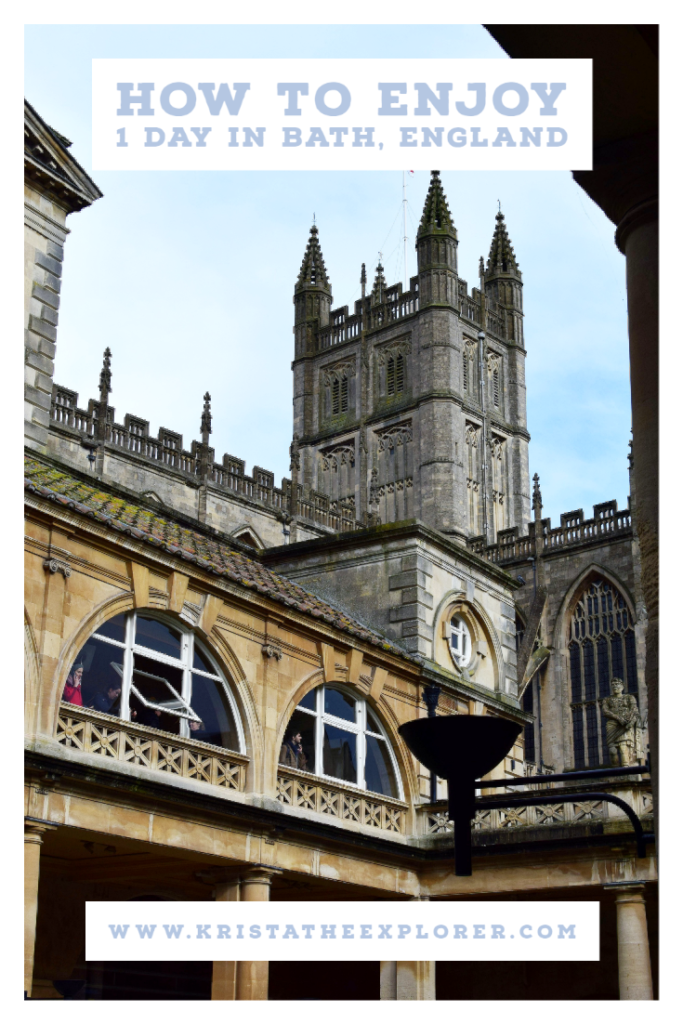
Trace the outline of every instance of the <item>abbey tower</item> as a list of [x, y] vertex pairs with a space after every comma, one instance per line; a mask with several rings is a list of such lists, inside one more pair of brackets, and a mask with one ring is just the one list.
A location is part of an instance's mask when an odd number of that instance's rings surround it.
[[405, 293], [401, 285], [388, 286], [379, 263], [371, 289], [366, 288], [365, 264], [361, 273], [362, 296], [349, 316], [348, 306], [332, 309], [332, 290], [315, 224], [311, 230], [294, 294], [295, 318], [293, 483], [321, 494], [340, 509], [354, 510], [357, 519], [387, 523], [414, 518], [458, 540], [481, 537], [485, 545], [495, 543], [499, 532], [516, 526], [523, 530], [529, 519], [529, 484], [522, 293], [522, 278], [502, 213], [498, 213], [486, 267], [480, 260], [480, 287], [468, 292], [467, 282], [458, 276], [457, 234], [438, 171], [433, 172], [417, 236], [418, 273]]

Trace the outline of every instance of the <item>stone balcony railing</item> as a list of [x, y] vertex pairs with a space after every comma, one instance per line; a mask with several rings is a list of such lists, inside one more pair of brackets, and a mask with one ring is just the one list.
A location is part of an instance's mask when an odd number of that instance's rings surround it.
[[157, 772], [242, 792], [245, 786], [249, 757], [208, 744], [185, 739], [152, 728], [118, 720], [112, 716], [62, 702], [57, 720], [56, 741], [68, 750], [97, 756], [110, 761], [138, 766]]
[[496, 564], [523, 561], [534, 556], [537, 544], [539, 553], [544, 555], [590, 542], [602, 542], [616, 536], [628, 536], [632, 529], [631, 509], [618, 510], [616, 499], [594, 506], [594, 517], [585, 521], [583, 509], [562, 515], [560, 527], [552, 528], [550, 519], [529, 523], [527, 536], [518, 536], [518, 527], [499, 531], [495, 544], [486, 546], [484, 536], [473, 537], [468, 542], [468, 547], [476, 554]]
[[362, 791], [357, 788], [320, 779], [305, 772], [287, 768], [278, 767], [278, 799], [284, 807], [312, 812], [339, 820], [345, 824], [363, 826], [384, 832], [405, 835], [408, 804], [378, 794]]
[[[652, 816], [652, 794], [649, 785], [620, 782], [605, 783], [593, 782], [591, 786], [576, 787], [576, 792], [571, 794], [571, 802], [559, 803], [552, 800], [552, 794], [548, 793], [548, 803], [530, 806], [490, 809], [477, 809], [473, 825], [473, 832], [487, 832], [525, 829], [563, 825], [587, 824], [593, 822], [599, 822], [607, 826], [607, 831], [631, 830], [631, 823], [620, 808], [606, 801], [582, 798], [581, 787], [586, 793], [598, 789], [618, 796], [632, 807], [639, 818], [646, 818]], [[452, 832], [454, 825], [448, 820], [447, 805], [445, 801], [441, 804], [433, 804], [421, 809], [422, 829], [424, 835], [436, 835]], [[522, 795], [540, 789], [539, 784], [505, 791], [505, 796]], [[496, 796], [503, 797], [503, 790], [496, 790]], [[557, 784], [553, 784], [554, 792], [558, 793]]]

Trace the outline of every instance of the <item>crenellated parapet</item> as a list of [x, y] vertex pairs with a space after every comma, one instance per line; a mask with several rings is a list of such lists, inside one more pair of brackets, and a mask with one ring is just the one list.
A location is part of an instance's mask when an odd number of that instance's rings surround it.
[[[50, 413], [51, 433], [56, 440], [71, 441], [75, 452], [83, 451], [83, 469], [87, 467], [86, 459], [96, 465], [96, 456], [88, 453], [99, 450], [99, 468], [104, 454], [136, 464], [144, 464], [156, 472], [197, 489], [204, 486], [224, 497], [271, 512], [284, 522], [294, 519], [302, 520], [313, 533], [344, 532], [364, 527], [365, 523], [356, 520], [355, 509], [343, 502], [335, 502], [328, 496], [297, 484], [292, 496], [292, 479], [285, 477], [277, 487], [273, 472], [258, 466], [253, 467], [251, 474], [247, 474], [245, 461], [227, 453], [217, 462], [214, 449], [208, 446], [208, 430], [203, 430], [203, 441], [193, 440], [186, 449], [182, 434], [161, 426], [153, 436], [148, 419], [127, 414], [117, 423], [115, 409], [107, 405], [102, 427], [102, 402], [90, 398], [86, 407], [79, 406], [79, 393], [56, 384], [53, 389]], [[202, 420], [208, 422], [206, 409]]]

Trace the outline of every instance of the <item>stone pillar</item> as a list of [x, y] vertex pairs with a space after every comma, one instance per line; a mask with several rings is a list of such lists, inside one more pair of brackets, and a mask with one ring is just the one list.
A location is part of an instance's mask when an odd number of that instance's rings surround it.
[[397, 1000], [397, 962], [393, 961], [380, 961], [380, 1000]]
[[435, 1000], [435, 961], [380, 961], [380, 1000]]
[[634, 883], [614, 886], [610, 886], [616, 894], [619, 986], [620, 1000], [653, 1000], [652, 979], [644, 891], [644, 884]]
[[[268, 961], [241, 961], [237, 963], [236, 980], [237, 1000], [268, 1000]], [[273, 875], [281, 873], [276, 869], [260, 866], [246, 870], [241, 876], [240, 895], [241, 901], [269, 901]]]
[[[380, 1000], [435, 1000], [435, 961], [380, 961]], [[419, 896], [411, 898], [411, 901], [427, 901], [430, 897]]]
[[[233, 1000], [237, 998], [237, 961], [213, 961], [211, 1000]], [[240, 901], [240, 884], [239, 879], [234, 879], [217, 883], [214, 892], [215, 901], [226, 902]]]
[[635, 485], [635, 528], [640, 548], [642, 590], [647, 612], [645, 677], [648, 696], [648, 722], [655, 822], [655, 833], [658, 825], [658, 475], [658, 242], [657, 199], [650, 197], [629, 210], [618, 224], [616, 235], [617, 245], [626, 258], [626, 266], [633, 438], [633, 478]]
[[38, 894], [40, 859], [40, 850], [45, 832], [57, 829], [54, 825], [40, 820], [25, 818], [24, 849], [24, 989], [29, 999], [32, 992], [38, 904]]

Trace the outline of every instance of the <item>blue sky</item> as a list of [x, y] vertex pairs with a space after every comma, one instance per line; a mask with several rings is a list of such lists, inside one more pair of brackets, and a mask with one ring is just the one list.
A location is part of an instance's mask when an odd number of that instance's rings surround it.
[[[93, 176], [105, 196], [90, 209], [70, 218], [56, 364], [56, 382], [79, 390], [81, 405], [96, 394], [103, 349], [112, 348], [113, 396], [119, 422], [127, 411], [150, 420], [153, 433], [160, 425], [183, 433], [186, 447], [197, 437], [204, 390], [212, 392], [217, 459], [226, 452], [274, 471], [277, 480], [287, 473], [291, 423], [292, 293], [314, 211], [337, 306], [351, 305], [360, 294], [360, 264], [374, 267], [381, 249], [389, 283], [402, 279], [401, 173], [97, 172]], [[442, 177], [459, 235], [459, 273], [474, 286], [479, 255], [487, 255], [499, 199], [524, 277], [530, 467], [541, 476], [545, 513], [558, 525], [561, 512], [615, 498], [623, 508], [628, 491], [627, 462], [630, 416], [624, 260], [613, 244], [613, 226], [572, 180], [569, 172], [444, 172]], [[481, 26], [63, 26], [31, 26], [26, 29], [26, 96], [48, 123], [73, 140], [72, 154], [90, 171], [90, 61], [96, 57], [504, 57], [503, 53]], [[415, 273], [414, 235], [428, 183], [428, 172], [416, 172], [409, 184], [409, 273]]]

